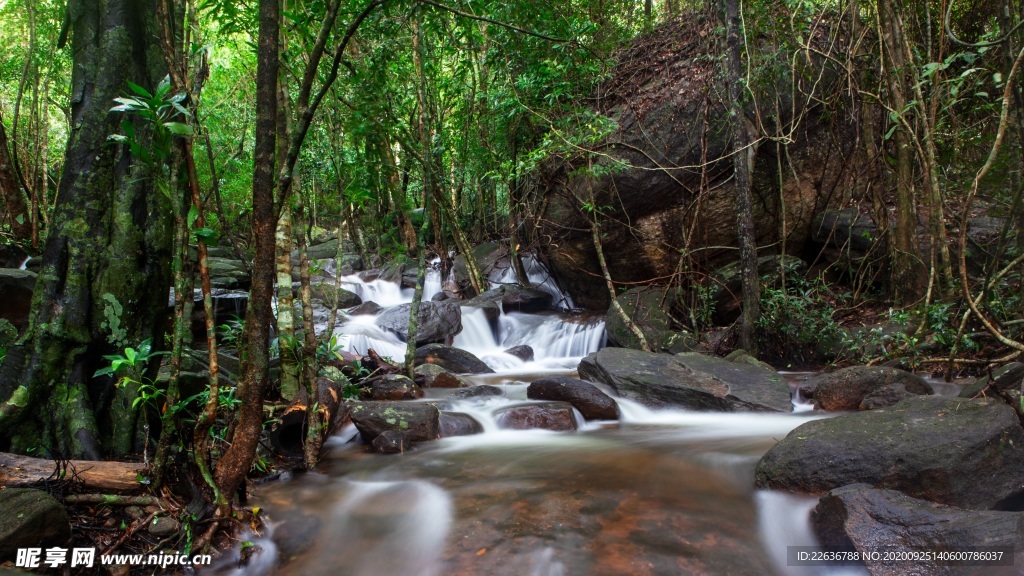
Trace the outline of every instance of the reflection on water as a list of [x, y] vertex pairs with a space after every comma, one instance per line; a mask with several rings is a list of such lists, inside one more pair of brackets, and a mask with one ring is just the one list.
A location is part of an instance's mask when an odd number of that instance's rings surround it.
[[277, 524], [274, 538], [286, 560], [279, 574], [507, 574], [766, 574], [787, 572], [770, 548], [807, 542], [807, 504], [793, 505], [756, 492], [752, 486], [753, 468], [761, 454], [805, 418], [791, 415], [715, 414], [672, 411], [644, 421], [631, 406], [632, 421], [592, 426], [581, 433], [497, 430], [424, 444], [401, 456], [372, 456], [354, 444], [337, 444], [323, 467], [324, 473], [264, 488], [258, 498]]

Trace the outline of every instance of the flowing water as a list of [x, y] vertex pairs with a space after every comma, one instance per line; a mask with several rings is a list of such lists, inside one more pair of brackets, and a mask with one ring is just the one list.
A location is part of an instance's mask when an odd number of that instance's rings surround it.
[[[421, 444], [403, 455], [386, 456], [367, 453], [352, 425], [330, 440], [321, 471], [262, 487], [255, 497], [273, 521], [269, 533], [252, 539], [258, 549], [246, 569], [230, 558], [210, 573], [247, 575], [534, 575], [538, 576], [652, 574], [819, 574], [820, 569], [786, 566], [786, 546], [815, 544], [807, 519], [816, 499], [755, 490], [752, 473], [760, 456], [795, 427], [818, 416], [799, 411], [803, 403], [796, 398], [794, 414], [716, 413], [649, 409], [629, 400], [617, 399], [622, 417], [616, 422], [582, 422], [574, 432], [501, 429], [500, 412], [527, 403], [526, 386], [543, 375], [573, 375], [580, 358], [604, 345], [603, 319], [564, 311], [539, 314], [504, 313], [491, 323], [479, 309], [463, 308], [463, 329], [454, 344], [481, 357], [497, 373], [467, 376], [473, 383], [499, 386], [504, 395], [458, 400], [446, 399], [451, 390], [428, 389], [428, 398], [446, 411], [472, 417], [484, 432]], [[373, 316], [356, 316], [338, 328], [350, 350], [362, 352], [370, 346], [382, 354], [401, 358], [406, 344], [376, 326]], [[351, 277], [346, 281], [366, 295], [386, 296], [391, 305], [411, 300], [411, 292]], [[502, 351], [519, 343], [534, 347], [535, 360], [525, 362]]]

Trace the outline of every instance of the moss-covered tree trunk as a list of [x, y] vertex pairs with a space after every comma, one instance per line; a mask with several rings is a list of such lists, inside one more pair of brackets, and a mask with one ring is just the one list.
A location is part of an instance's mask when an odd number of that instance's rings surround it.
[[[78, 0], [69, 5], [74, 66], [71, 91], [72, 121], [55, 211], [43, 255], [43, 266], [34, 292], [29, 331], [6, 361], [0, 374], [0, 437], [10, 437], [13, 450], [41, 449], [51, 454], [90, 458], [132, 450], [140, 445], [138, 413], [132, 408], [132, 389], [116, 387], [110, 379], [93, 379], [92, 374], [105, 363], [101, 356], [152, 337], [156, 348], [162, 344], [170, 278], [172, 215], [167, 198], [157, 192], [125, 146], [111, 144], [106, 138], [120, 131], [121, 115], [109, 113], [115, 98], [127, 92], [127, 80], [152, 88], [165, 75], [163, 61], [154, 42], [156, 31], [151, 2], [135, 0]], [[137, 131], [143, 139], [146, 127], [137, 125]]]

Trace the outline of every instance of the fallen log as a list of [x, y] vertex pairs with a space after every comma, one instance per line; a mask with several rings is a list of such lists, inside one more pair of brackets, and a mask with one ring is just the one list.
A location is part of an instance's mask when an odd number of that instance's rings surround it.
[[70, 482], [81, 488], [105, 492], [128, 493], [142, 492], [147, 486], [139, 481], [147, 468], [143, 463], [73, 460], [61, 462], [0, 452], [0, 487], [24, 487], [33, 486], [46, 482]]
[[[306, 428], [306, 413], [309, 403], [304, 388], [296, 398], [279, 416], [280, 422], [270, 431], [269, 438], [271, 446], [280, 454], [287, 457], [302, 457]], [[348, 409], [343, 403], [341, 386], [330, 379], [321, 377], [317, 380], [318, 396], [318, 406], [325, 414], [325, 438], [335, 433], [345, 424], [349, 422]]]

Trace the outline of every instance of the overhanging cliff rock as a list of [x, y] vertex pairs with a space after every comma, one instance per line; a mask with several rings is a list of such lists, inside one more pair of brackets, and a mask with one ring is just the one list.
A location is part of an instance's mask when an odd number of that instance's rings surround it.
[[[617, 123], [617, 130], [593, 148], [593, 154], [551, 158], [536, 174], [542, 200], [536, 228], [551, 268], [579, 305], [590, 308], [605, 308], [609, 303], [593, 243], [590, 218], [598, 213], [603, 248], [613, 280], [624, 283], [666, 282], [670, 277], [696, 283], [698, 274], [738, 258], [730, 121], [716, 29], [717, 21], [702, 15], [670, 22], [639, 38], [620, 55], [614, 75], [598, 89], [596, 110]], [[815, 50], [787, 54], [769, 38], [759, 39], [759, 54], [774, 49], [776, 62], [795, 63], [791, 77], [773, 86], [756, 85], [757, 107], [748, 102], [747, 119], [760, 135], [754, 154], [753, 194], [758, 243], [762, 254], [780, 253], [784, 239], [786, 252], [799, 254], [810, 236], [813, 216], [839, 201], [851, 175], [855, 133], [838, 74], [822, 64], [821, 53], [841, 51], [842, 40], [831, 36], [831, 27], [823, 25], [811, 42]], [[590, 164], [612, 169], [583, 171]], [[612, 168], [619, 161], [627, 167]]]

